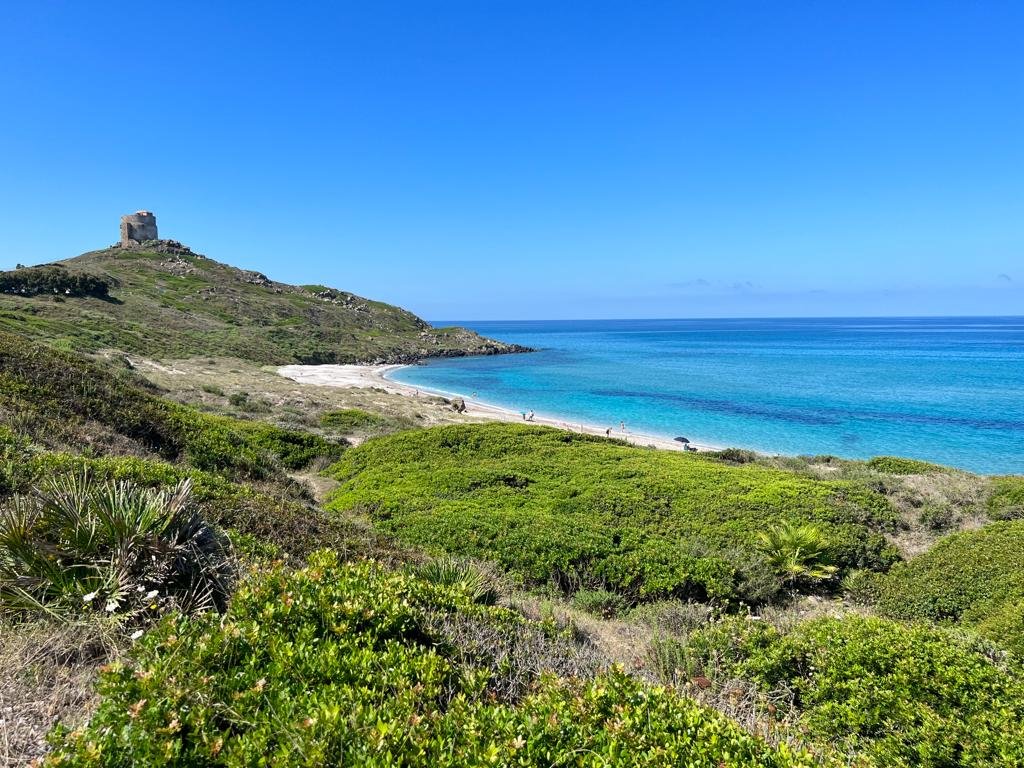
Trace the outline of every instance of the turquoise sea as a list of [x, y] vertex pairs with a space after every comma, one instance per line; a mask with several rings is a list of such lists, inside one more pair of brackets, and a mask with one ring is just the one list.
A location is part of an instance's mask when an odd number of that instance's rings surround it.
[[440, 360], [398, 370], [393, 379], [441, 393], [475, 396], [482, 402], [569, 421], [614, 427], [624, 420], [630, 431], [669, 437], [684, 436], [695, 442], [785, 454], [830, 454], [857, 459], [886, 454], [919, 458], [984, 473], [1024, 473], [1024, 317], [975, 318], [795, 319], [443, 322], [472, 328], [485, 335], [539, 349], [533, 354]]

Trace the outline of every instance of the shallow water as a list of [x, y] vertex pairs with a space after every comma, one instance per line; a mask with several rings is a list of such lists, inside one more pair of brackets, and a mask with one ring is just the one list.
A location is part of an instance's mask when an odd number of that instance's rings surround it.
[[831, 454], [858, 459], [883, 454], [910, 456], [986, 473], [1024, 473], [1024, 317], [992, 318], [725, 320], [526, 321], [443, 323], [464, 325], [492, 337], [540, 349], [533, 354], [435, 361], [395, 372], [393, 379], [427, 389], [469, 396], [496, 405], [574, 421], [617, 427], [624, 420], [631, 431], [783, 454]]

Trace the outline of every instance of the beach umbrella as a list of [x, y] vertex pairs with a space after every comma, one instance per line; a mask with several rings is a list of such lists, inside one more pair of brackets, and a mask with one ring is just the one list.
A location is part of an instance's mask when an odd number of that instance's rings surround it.
[[678, 436], [674, 438], [674, 441], [684, 444], [689, 444], [690, 440], [685, 437], [679, 436]]

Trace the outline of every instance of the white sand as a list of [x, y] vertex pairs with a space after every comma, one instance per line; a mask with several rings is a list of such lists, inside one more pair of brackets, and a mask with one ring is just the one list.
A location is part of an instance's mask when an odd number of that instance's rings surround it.
[[[486, 420], [525, 423], [521, 413], [497, 406], [481, 402], [461, 394], [420, 389], [391, 380], [386, 375], [406, 366], [400, 365], [289, 365], [278, 368], [278, 373], [299, 383], [342, 388], [376, 388], [411, 397], [439, 395], [450, 398], [462, 398], [466, 404], [465, 415]], [[652, 446], [661, 449], [683, 451], [683, 445], [671, 439], [634, 432], [620, 429], [619, 425], [601, 425], [573, 422], [561, 418], [536, 414], [530, 423], [540, 424], [576, 432], [605, 436], [608, 426], [612, 427], [611, 436], [637, 445]], [[691, 443], [692, 447], [702, 450], [716, 450], [711, 445]]]

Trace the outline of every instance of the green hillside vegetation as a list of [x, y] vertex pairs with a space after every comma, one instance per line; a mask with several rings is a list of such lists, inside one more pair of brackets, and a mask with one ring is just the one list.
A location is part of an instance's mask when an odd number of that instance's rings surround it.
[[319, 425], [325, 429], [343, 434], [380, 434], [393, 431], [411, 426], [411, 424], [398, 418], [389, 417], [359, 409], [352, 408], [328, 411], [321, 416]]
[[441, 426], [379, 438], [351, 450], [329, 472], [341, 485], [329, 501], [329, 509], [367, 515], [377, 526], [408, 543], [434, 551], [494, 560], [526, 583], [536, 585], [552, 581], [569, 593], [581, 587], [608, 587], [633, 602], [664, 597], [704, 600], [764, 602], [780, 592], [784, 579], [759, 552], [756, 535], [772, 522], [816, 523], [828, 543], [828, 560], [841, 569], [884, 569], [897, 558], [881, 532], [896, 526], [896, 517], [885, 498], [853, 483], [820, 481], [750, 463], [739, 466], [695, 456], [638, 449], [618, 442], [541, 427], [510, 424]]
[[1024, 519], [1024, 477], [1018, 476], [993, 477], [992, 484], [992, 490], [987, 502], [987, 510], [990, 517], [995, 520], [1001, 520]]
[[87, 457], [71, 453], [46, 451], [0, 426], [0, 506], [13, 494], [26, 494], [49, 478], [88, 476], [99, 482], [130, 482], [144, 488], [166, 489], [188, 480], [192, 486], [192, 495], [204, 519], [230, 532], [242, 547], [266, 556], [290, 556], [300, 560], [319, 548], [331, 547], [352, 557], [373, 555], [378, 558], [404, 560], [413, 555], [395, 547], [366, 527], [323, 511], [291, 484], [263, 482], [258, 488], [248, 483], [233, 482], [224, 476], [162, 461], [118, 456]]
[[[86, 727], [61, 734], [51, 765], [251, 764], [256, 755], [277, 754], [277, 764], [294, 764], [297, 744], [307, 765], [371, 754], [383, 764], [437, 765], [552, 764], [586, 749], [619, 764], [674, 765], [679, 758], [712, 767], [728, 757], [740, 765], [810, 765], [810, 758], [767, 745], [713, 711], [612, 669], [599, 675], [585, 648], [553, 623], [532, 624], [510, 610], [475, 603], [488, 591], [461, 568], [424, 568], [422, 577], [404, 576], [396, 567], [423, 559], [347, 518], [326, 514], [303, 497], [279, 468], [328, 455], [339, 447], [307, 433], [313, 452], [299, 451], [269, 425], [211, 416], [158, 398], [127, 371], [114, 373], [77, 356], [5, 336], [0, 443], [0, 565], [0, 656], [40, 633], [40, 618], [60, 615], [47, 643], [63, 642], [65, 621], [89, 622], [126, 634], [138, 626], [146, 639], [123, 661], [112, 666], [100, 686], [101, 706]], [[271, 575], [249, 577], [222, 618], [200, 607], [223, 607], [226, 576], [222, 531], [228, 532], [243, 569], [266, 573], [267, 559], [292, 556]], [[100, 663], [104, 654], [56, 647], [40, 668], [59, 678], [70, 667]], [[4, 755], [37, 754], [17, 730], [8, 732]], [[96, 436], [89, 456], [58, 450], [87, 435]], [[337, 565], [337, 560], [372, 556], [383, 563], [352, 568]], [[335, 552], [312, 558], [313, 569], [295, 571], [315, 548], [329, 545]], [[151, 710], [134, 697], [137, 682], [152, 691]], [[230, 456], [251, 449], [256, 466], [241, 465]], [[6, 699], [13, 676], [0, 674]], [[219, 702], [230, 702], [232, 715], [226, 719]], [[219, 447], [197, 455], [195, 445]], [[227, 432], [231, 450], [219, 450]], [[126, 727], [108, 728], [119, 717]]]
[[233, 356], [268, 364], [303, 363], [341, 363], [365, 361], [409, 362], [426, 357], [522, 351], [518, 348], [482, 338], [471, 331], [453, 328], [435, 329], [406, 310], [322, 286], [293, 286], [269, 280], [266, 276], [216, 262], [170, 241], [155, 241], [139, 248], [98, 250], [55, 264], [0, 273], [0, 328], [81, 351], [114, 348], [152, 357], [179, 358], [201, 355]]
[[326, 553], [305, 570], [276, 572], [253, 580], [236, 595], [226, 617], [164, 622], [146, 637], [130, 663], [115, 666], [102, 680], [103, 702], [87, 728], [62, 735], [47, 766], [247, 766], [259, 764], [286, 766], [548, 766], [562, 764], [631, 766], [811, 766], [811, 757], [765, 745], [722, 716], [668, 690], [648, 687], [614, 669], [589, 680], [537, 678], [524, 698], [499, 697], [499, 673], [460, 659], [442, 627], [458, 623], [469, 629], [496, 626], [505, 636], [531, 632], [531, 625], [509, 610], [477, 605], [457, 587], [441, 587], [371, 565], [341, 567]]
[[115, 612], [143, 620], [151, 612], [171, 605], [186, 612], [225, 608], [236, 574], [228, 537], [202, 517], [192, 499], [189, 479], [169, 488], [148, 488], [128, 481], [102, 482], [87, 474], [49, 476], [32, 493], [17, 496], [7, 504], [0, 527], [0, 615], [20, 617], [37, 611], [65, 615], [96, 611]]
[[[882, 766], [1024, 765], [1019, 723], [1024, 716], [1022, 519], [949, 536], [927, 529], [936, 546], [902, 564], [892, 545], [925, 510], [956, 521], [1014, 517], [1020, 478], [984, 478], [887, 461], [876, 467], [829, 458], [773, 459], [727, 451], [710, 456], [653, 451], [609, 440], [519, 424], [454, 425], [374, 436], [416, 423], [411, 417], [376, 412], [373, 392], [355, 406], [325, 405], [277, 423], [289, 401], [235, 381], [212, 393], [190, 384], [213, 414], [172, 400], [177, 369], [156, 389], [118, 356], [91, 359], [0, 331], [0, 696], [5, 708], [1, 757], [18, 765], [42, 754], [39, 739], [59, 720], [48, 765], [303, 765]], [[338, 486], [326, 509], [302, 483], [328, 462]], [[854, 608], [846, 597], [856, 583], [878, 606]], [[371, 437], [355, 448], [332, 436]], [[228, 362], [202, 381], [212, 390]], [[852, 614], [871, 609], [889, 614], [885, 620]], [[511, 589], [504, 569], [532, 592]], [[841, 616], [805, 621], [803, 616], [827, 611]], [[89, 681], [103, 665], [96, 696]]]
[[73, 273], [60, 266], [50, 265], [32, 268], [22, 268], [12, 271], [0, 272], [0, 293], [26, 297], [36, 296], [42, 294], [64, 298], [68, 296], [78, 298], [88, 296], [104, 299], [108, 297], [110, 285], [107, 281], [92, 275], [79, 272]]
[[223, 472], [237, 477], [257, 479], [282, 469], [299, 469], [318, 457], [339, 457], [345, 446], [306, 432], [282, 429], [266, 423], [209, 415], [156, 396], [126, 370], [116, 374], [73, 354], [49, 349], [12, 334], [0, 333], [0, 421], [40, 444], [56, 447], [106, 446], [186, 463], [200, 469]]
[[26, 493], [49, 477], [89, 475], [99, 481], [128, 481], [150, 488], [168, 488], [187, 480], [205, 518], [268, 550], [300, 558], [326, 545], [354, 553], [372, 550], [389, 557], [392, 550], [370, 531], [322, 510], [286, 474], [316, 461], [339, 457], [347, 445], [307, 432], [276, 427], [268, 423], [216, 416], [162, 398], [129, 370], [112, 371], [81, 356], [57, 350], [0, 331], [0, 502], [11, 493]]
[[877, 608], [885, 614], [900, 619], [925, 619], [943, 622], [960, 622], [975, 626], [997, 643], [1013, 649], [1024, 658], [1024, 620], [1020, 611], [1024, 605], [1024, 520], [991, 523], [980, 529], [951, 535], [943, 539], [930, 550], [896, 567], [878, 584]]
[[880, 472], [899, 475], [927, 474], [948, 471], [945, 467], [928, 462], [900, 457], [882, 456], [870, 459], [866, 464], [868, 468]]
[[970, 636], [947, 630], [854, 615], [805, 621], [784, 632], [767, 623], [741, 618], [729, 619], [689, 635], [684, 655], [691, 674], [710, 675], [724, 686], [734, 679], [753, 680], [762, 695], [762, 706], [783, 722], [793, 713], [798, 718], [789, 726], [843, 755], [871, 757], [876, 765], [938, 768], [948, 766], [1024, 766], [1024, 673], [1018, 660], [1007, 660]]

